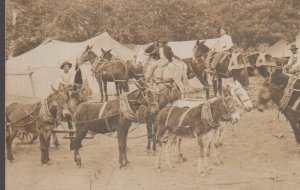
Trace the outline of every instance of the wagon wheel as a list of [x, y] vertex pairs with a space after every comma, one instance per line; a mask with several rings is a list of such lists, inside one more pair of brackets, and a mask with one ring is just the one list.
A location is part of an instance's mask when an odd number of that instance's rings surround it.
[[36, 132], [30, 133], [32, 132], [19, 132], [18, 134], [18, 138], [19, 138], [22, 144], [31, 144], [37, 139], [38, 135]]

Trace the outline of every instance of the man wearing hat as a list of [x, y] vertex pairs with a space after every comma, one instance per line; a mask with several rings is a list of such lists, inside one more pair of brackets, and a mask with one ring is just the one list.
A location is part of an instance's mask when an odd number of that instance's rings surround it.
[[[171, 47], [167, 45], [168, 40], [165, 38], [161, 38], [161, 39], [149, 46], [145, 51], [145, 53], [148, 53], [150, 57], [151, 57], [156, 60], [155, 62], [149, 65], [145, 73], [145, 77], [147, 82], [150, 82], [150, 80], [152, 76], [155, 69], [159, 67], [163, 67], [167, 65], [170, 62], [172, 62], [172, 58], [175, 57], [176, 59], [180, 59], [178, 56], [174, 55], [174, 54]], [[159, 72], [159, 76], [162, 76], [163, 69], [159, 69], [160, 73]]]
[[[208, 69], [214, 73], [215, 73], [215, 69], [218, 63], [222, 63], [225, 60], [226, 56], [231, 54], [231, 51], [234, 45], [233, 44], [231, 36], [230, 37], [227, 33], [226, 35], [226, 30], [223, 26], [220, 30], [220, 33], [221, 35], [214, 49], [208, 53], [208, 55], [206, 61], [208, 64]], [[211, 60], [213, 52], [214, 53], [215, 53], [212, 60]]]
[[292, 44], [290, 49], [292, 53], [292, 54], [289, 59], [288, 64], [284, 67], [287, 71], [287, 73], [299, 75], [300, 77], [300, 54], [299, 54], [297, 46], [294, 44]]
[[66, 61], [62, 63], [60, 67], [63, 71], [59, 76], [58, 79], [57, 84], [60, 84], [61, 83], [65, 85], [65, 86], [69, 86], [73, 84], [74, 80], [74, 76], [72, 72], [70, 70], [72, 66], [72, 64], [70, 62]]

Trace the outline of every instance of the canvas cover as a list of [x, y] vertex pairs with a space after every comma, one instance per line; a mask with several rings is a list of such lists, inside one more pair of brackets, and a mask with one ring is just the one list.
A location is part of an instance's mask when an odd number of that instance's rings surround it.
[[[77, 58], [85, 49], [88, 44], [93, 46], [93, 51], [98, 55], [102, 54], [101, 47], [105, 50], [112, 49], [111, 53], [116, 57], [124, 61], [133, 59], [135, 54], [134, 52], [113, 39], [107, 32], [83, 42], [74, 43], [48, 39], [39, 46], [30, 51], [16, 57], [14, 57], [6, 61], [6, 94], [20, 95], [25, 96], [33, 96], [33, 89], [37, 98], [46, 98], [51, 91], [50, 85], [54, 83], [54, 86], [58, 76], [62, 71], [59, 67], [62, 62], [67, 61], [74, 63], [70, 71], [74, 71], [74, 64]], [[81, 69], [84, 76], [88, 79], [90, 87], [95, 95], [100, 93], [96, 79], [92, 76], [90, 64], [84, 64]], [[33, 71], [32, 78], [33, 88], [29, 76], [20, 74], [24, 73], [28, 73]]]

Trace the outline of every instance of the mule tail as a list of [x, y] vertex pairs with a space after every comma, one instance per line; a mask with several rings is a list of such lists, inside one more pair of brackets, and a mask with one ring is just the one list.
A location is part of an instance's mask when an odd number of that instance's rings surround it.
[[152, 137], [156, 139], [155, 141], [161, 146], [162, 146], [162, 143], [166, 143], [168, 138], [168, 132], [167, 134], [168, 127], [165, 126], [163, 127], [160, 128], [160, 126], [157, 130], [156, 137]]

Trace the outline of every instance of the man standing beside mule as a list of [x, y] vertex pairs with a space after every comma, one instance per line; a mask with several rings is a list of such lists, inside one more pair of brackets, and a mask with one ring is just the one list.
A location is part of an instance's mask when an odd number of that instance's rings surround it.
[[[148, 47], [145, 51], [145, 53], [148, 53], [150, 57], [151, 56], [156, 60], [158, 60], [154, 62], [156, 63], [150, 64], [146, 70], [145, 75], [146, 81], [149, 83], [153, 74], [154, 70], [159, 67], [161, 68], [166, 66], [169, 62], [172, 62], [172, 58], [174, 57], [177, 59], [181, 59], [177, 56], [173, 54], [172, 49], [169, 45], [168, 47], [167, 42], [169, 42], [165, 39], [160, 39], [158, 42], [154, 43]], [[158, 76], [161, 76], [158, 78], [162, 80], [162, 78], [163, 70], [159, 68], [159, 72]]]

